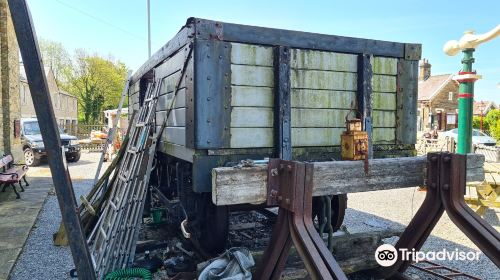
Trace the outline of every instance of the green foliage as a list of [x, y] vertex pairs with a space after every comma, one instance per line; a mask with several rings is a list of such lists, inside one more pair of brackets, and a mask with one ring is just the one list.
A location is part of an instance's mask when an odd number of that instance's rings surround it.
[[66, 50], [61, 43], [41, 38], [39, 42], [40, 50], [42, 56], [42, 60], [45, 66], [47, 66], [51, 68], [54, 74], [58, 86], [64, 85], [67, 81], [68, 74], [70, 73], [72, 68], [72, 64], [71, 59], [69, 54]]
[[484, 120], [488, 123], [490, 135], [496, 139], [498, 141], [500, 141], [500, 109], [495, 109], [489, 111]]
[[74, 60], [71, 74], [69, 76], [68, 82], [64, 88], [78, 97], [79, 101], [80, 116], [83, 123], [92, 124], [101, 122], [103, 115], [103, 110], [112, 109], [117, 107], [125, 83], [127, 72], [126, 66], [122, 63], [118, 61], [117, 62], [103, 58], [97, 55], [90, 55], [82, 50], [78, 50]]
[[[474, 116], [473, 119], [473, 128], [476, 129], [480, 130], [481, 126], [481, 117], [479, 116]], [[483, 129], [484, 131], [488, 131], [489, 129], [489, 124], [486, 120], [486, 118], [487, 117], [483, 116]]]
[[[79, 120], [84, 123], [89, 124], [93, 124], [102, 122], [103, 114], [104, 110], [117, 108], [125, 82], [127, 73], [127, 69], [124, 63], [115, 60], [111, 58], [104, 58], [96, 54], [91, 55], [83, 50], [76, 50], [73, 60], [61, 43], [44, 39], [40, 39], [40, 49], [44, 65], [51, 67], [56, 79], [58, 86], [62, 89], [78, 97]], [[127, 106], [127, 98], [123, 107]]]
[[[483, 130], [487, 132], [494, 138], [498, 141], [500, 141], [500, 109], [492, 109], [494, 110], [490, 110], [486, 116], [483, 116]], [[480, 125], [481, 117], [479, 116], [474, 116], [473, 119], [473, 128], [478, 129], [480, 129]]]

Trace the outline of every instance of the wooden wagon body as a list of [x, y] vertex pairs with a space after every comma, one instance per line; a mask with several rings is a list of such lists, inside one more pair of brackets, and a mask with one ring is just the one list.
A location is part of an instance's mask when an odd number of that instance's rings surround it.
[[[361, 118], [369, 135], [370, 155], [375, 158], [413, 155], [416, 138], [416, 115], [418, 64], [421, 52], [421, 45], [317, 34], [226, 23], [194, 18], [190, 18], [178, 34], [156, 53], [133, 75], [129, 95], [130, 109], [138, 109], [142, 104], [148, 83], [153, 79], [161, 79], [162, 86], [156, 112], [157, 129], [162, 123], [169, 108], [173, 108], [162, 138], [160, 151], [170, 157], [192, 164], [192, 184], [194, 192], [211, 192], [211, 169], [246, 159], [260, 159], [279, 156], [298, 160], [317, 161], [340, 159], [340, 135], [345, 129], [345, 119], [351, 108], [356, 108], [350, 114]], [[180, 78], [180, 87], [174, 91]]]

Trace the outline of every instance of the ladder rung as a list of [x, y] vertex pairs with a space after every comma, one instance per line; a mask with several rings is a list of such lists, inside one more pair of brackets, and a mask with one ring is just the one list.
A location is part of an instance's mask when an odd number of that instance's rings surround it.
[[129, 150], [133, 150], [135, 152], [139, 151], [139, 147], [135, 146], [131, 146], [129, 149]]
[[119, 177], [120, 180], [124, 182], [127, 182], [128, 180], [128, 179], [126, 175], [120, 174]]
[[99, 229], [99, 230], [102, 235], [104, 238], [105, 239], [107, 239], [107, 235], [102, 227]]
[[111, 200], [110, 199], [110, 204], [112, 208], [116, 211], [118, 209], [115, 203]]
[[132, 153], [134, 154], [138, 152], [138, 149], [135, 147], [133, 147], [129, 149], [128, 148], [127, 152]]

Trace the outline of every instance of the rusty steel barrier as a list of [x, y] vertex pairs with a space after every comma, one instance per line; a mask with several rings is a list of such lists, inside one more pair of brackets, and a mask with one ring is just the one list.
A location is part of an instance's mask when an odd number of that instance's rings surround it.
[[[267, 206], [279, 206], [278, 216], [269, 245], [264, 254], [263, 260], [267, 260], [260, 267], [256, 279], [279, 279], [284, 268], [292, 243], [294, 244], [308, 272], [312, 279], [348, 279], [345, 275], [313, 225], [312, 213], [313, 173], [314, 164], [276, 159], [270, 159], [268, 167], [268, 187]], [[466, 155], [453, 154], [445, 152], [427, 154], [427, 183], [428, 189], [425, 200], [395, 246], [397, 250], [401, 248], [418, 251], [422, 246], [445, 211], [453, 222], [471, 240], [498, 266], [500, 266], [500, 234], [467, 206], [464, 200], [466, 181]], [[403, 274], [410, 265], [410, 260], [403, 260], [402, 256], [398, 253], [398, 260], [394, 265], [371, 271], [380, 278], [403, 278]]]
[[267, 261], [260, 267], [256, 279], [279, 279], [284, 268], [292, 242], [295, 247], [312, 279], [348, 279], [345, 275], [313, 225], [312, 216], [313, 164], [275, 159], [271, 159], [268, 166], [268, 177], [270, 189], [269, 201], [279, 206], [279, 210], [277, 220], [274, 226], [270, 244], [266, 250], [263, 259]]
[[[412, 220], [399, 239], [395, 247], [399, 251], [400, 248], [419, 251], [444, 212], [445, 211], [453, 222], [476, 246], [498, 266], [500, 266], [500, 234], [490, 225], [486, 222], [466, 205], [464, 198], [466, 183], [466, 156], [457, 154], [445, 153], [430, 153], [427, 157], [428, 161], [427, 168], [427, 192], [425, 200]], [[398, 253], [398, 260], [393, 266], [385, 268], [380, 268], [377, 272], [378, 276], [386, 278], [403, 273], [411, 264], [409, 260], [403, 261]]]

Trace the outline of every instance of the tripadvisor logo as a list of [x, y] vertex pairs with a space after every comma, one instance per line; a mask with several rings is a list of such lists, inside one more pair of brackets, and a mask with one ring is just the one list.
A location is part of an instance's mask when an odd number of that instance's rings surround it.
[[398, 257], [398, 253], [395, 247], [389, 244], [383, 244], [376, 249], [375, 254], [375, 259], [380, 266], [387, 267], [392, 266], [397, 261]]
[[375, 259], [380, 266], [387, 267], [394, 265], [398, 259], [398, 255], [402, 261], [410, 261], [418, 263], [418, 262], [426, 260], [432, 261], [439, 260], [437, 261], [450, 260], [469, 261], [478, 260], [482, 252], [472, 251], [467, 252], [456, 249], [451, 251], [445, 249], [438, 251], [431, 251], [425, 252], [421, 251], [417, 251], [414, 249], [410, 250], [405, 248], [399, 248], [399, 251], [393, 246], [389, 244], [384, 244], [379, 246], [375, 252]]

